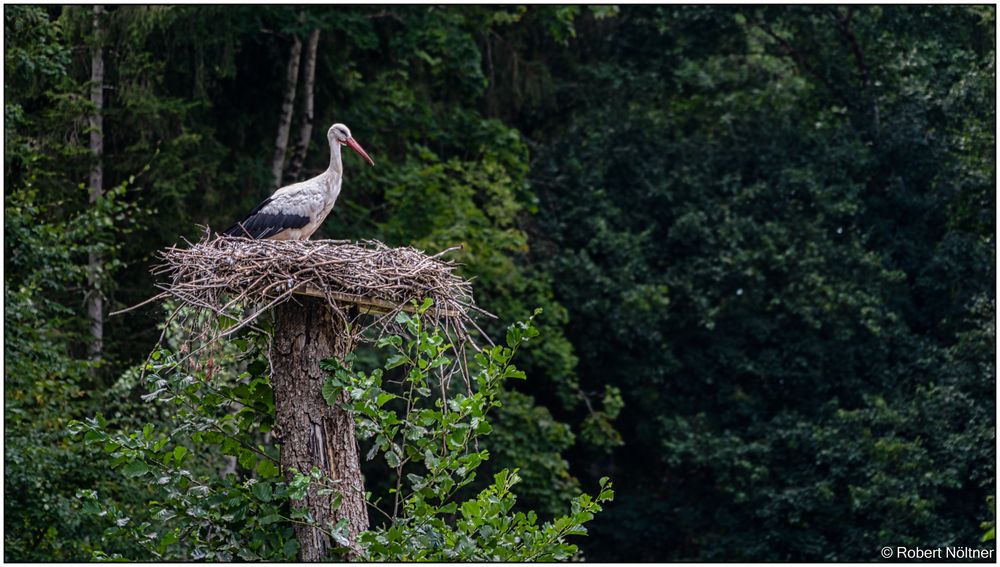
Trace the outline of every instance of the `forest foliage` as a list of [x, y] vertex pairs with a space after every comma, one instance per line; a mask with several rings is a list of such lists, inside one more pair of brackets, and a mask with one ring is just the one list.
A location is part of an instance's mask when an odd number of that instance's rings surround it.
[[[148, 269], [157, 250], [229, 224], [273, 190], [271, 166], [290, 50], [318, 30], [313, 128], [299, 178], [326, 168], [325, 127], [343, 121], [376, 160], [376, 169], [345, 155], [345, 190], [318, 237], [375, 239], [437, 252], [453, 245], [483, 307], [500, 316], [485, 328], [495, 338], [542, 308], [531, 324], [538, 332], [516, 355], [527, 379], [483, 389], [496, 404], [478, 446], [461, 454], [480, 471], [448, 504], [421, 500], [421, 487], [441, 495], [434, 478], [399, 476], [403, 454], [365, 438], [361, 449], [383, 455], [364, 464], [370, 491], [385, 495], [401, 478], [416, 490], [399, 507], [443, 538], [417, 551], [409, 524], [373, 521], [373, 559], [521, 559], [570, 557], [576, 548], [546, 547], [551, 531], [590, 529], [572, 542], [588, 560], [873, 560], [881, 546], [976, 546], [996, 515], [988, 498], [995, 490], [995, 8], [990, 6], [449, 6], [109, 6], [96, 32], [90, 6], [5, 6], [4, 205], [5, 560], [83, 560], [115, 553], [137, 559], [239, 552], [193, 534], [253, 499], [253, 514], [230, 533], [240, 548], [291, 557], [289, 490], [264, 463], [275, 455], [247, 455], [221, 438], [160, 442], [175, 426], [212, 416], [256, 439], [267, 434], [259, 420], [239, 421], [221, 401], [186, 392], [199, 411], [156, 400], [139, 371], [163, 332], [167, 361], [180, 333], [157, 305], [105, 320], [102, 355], [88, 355], [87, 294], [100, 293], [110, 310], [136, 304], [154, 292]], [[229, 494], [187, 522], [174, 541], [146, 541], [139, 522], [164, 522], [181, 500], [149, 508], [169, 488], [187, 494], [185, 475], [151, 486], [147, 454]], [[219, 355], [219, 384], [254, 384], [231, 394], [268, 412], [261, 338], [250, 336]], [[91, 56], [97, 45], [104, 53], [104, 197], [88, 203]], [[377, 350], [365, 349], [352, 368], [331, 368], [332, 387], [378, 389], [372, 373], [385, 362]], [[506, 557], [478, 551], [508, 548], [503, 529], [535, 535], [539, 548]], [[133, 533], [110, 550], [104, 537], [108, 529]], [[301, 84], [291, 138], [302, 131]], [[87, 271], [92, 257], [102, 258], [99, 273]]]

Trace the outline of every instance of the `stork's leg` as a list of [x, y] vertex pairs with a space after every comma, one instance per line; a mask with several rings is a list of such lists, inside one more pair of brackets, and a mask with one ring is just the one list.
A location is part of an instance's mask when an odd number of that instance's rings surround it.
[[312, 234], [314, 234], [321, 224], [322, 220], [317, 221], [312, 221], [307, 224], [301, 229], [301, 233], [300, 240], [309, 240]]

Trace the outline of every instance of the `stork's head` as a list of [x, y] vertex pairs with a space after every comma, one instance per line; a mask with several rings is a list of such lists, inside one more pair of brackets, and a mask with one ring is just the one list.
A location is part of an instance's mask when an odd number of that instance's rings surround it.
[[338, 123], [331, 126], [328, 132], [328, 139], [331, 145], [336, 144], [341, 144], [346, 145], [356, 152], [374, 166], [373, 160], [354, 138], [353, 138], [349, 129], [346, 125]]

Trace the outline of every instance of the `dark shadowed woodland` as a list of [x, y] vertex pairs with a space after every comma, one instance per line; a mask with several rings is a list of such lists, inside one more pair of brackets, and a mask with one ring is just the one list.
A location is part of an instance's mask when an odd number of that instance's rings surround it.
[[267, 353], [267, 318], [200, 354], [186, 349], [191, 328], [168, 316], [177, 304], [156, 302], [112, 316], [155, 295], [157, 252], [226, 228], [279, 186], [310, 177], [328, 167], [327, 128], [345, 122], [377, 165], [345, 153], [343, 193], [314, 239], [372, 240], [446, 255], [473, 284], [477, 305], [498, 317], [476, 319], [500, 348], [468, 360], [469, 376], [439, 388], [434, 371], [455, 361], [421, 305], [395, 319], [401, 333], [359, 346], [350, 359], [324, 361], [324, 398], [346, 397], [357, 422], [371, 529], [348, 539], [338, 525], [321, 526], [339, 558], [376, 560], [877, 561], [882, 546], [993, 548], [996, 479], [995, 286], [995, 8], [991, 6], [67, 6], [6, 5], [4, 9], [4, 559], [8, 561], [167, 560], [295, 560], [301, 553], [295, 533], [316, 520], [297, 504], [310, 489], [339, 507], [342, 495], [316, 474], [280, 467]]

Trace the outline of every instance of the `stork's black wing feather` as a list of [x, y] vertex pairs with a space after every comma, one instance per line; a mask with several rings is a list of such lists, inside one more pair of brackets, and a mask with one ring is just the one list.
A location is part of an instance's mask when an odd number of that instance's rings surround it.
[[269, 197], [254, 208], [244, 220], [231, 226], [222, 233], [227, 236], [238, 236], [259, 239], [267, 238], [287, 229], [295, 229], [304, 227], [309, 221], [308, 217], [294, 214], [266, 213], [259, 212], [274, 199]]

